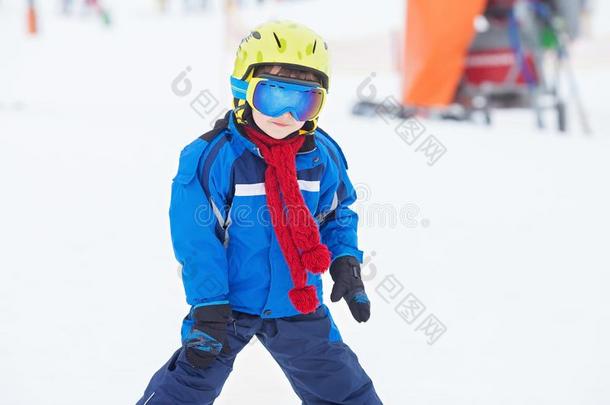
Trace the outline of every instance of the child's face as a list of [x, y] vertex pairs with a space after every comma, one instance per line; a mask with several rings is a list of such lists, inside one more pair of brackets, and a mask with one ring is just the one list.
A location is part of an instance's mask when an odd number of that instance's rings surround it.
[[299, 121], [294, 118], [290, 112], [287, 112], [280, 116], [276, 117], [271, 117], [263, 114], [252, 108], [252, 115], [254, 120], [258, 127], [271, 137], [277, 139], [282, 139], [293, 132], [299, 129], [304, 125], [305, 121]]
[[[289, 111], [278, 117], [271, 117], [263, 114], [253, 108], [252, 113], [255, 123], [268, 135], [276, 139], [282, 139], [293, 132], [303, 127], [306, 121], [298, 121]], [[256, 75], [265, 74], [275, 76], [279, 78], [286, 77], [281, 73], [286, 71], [280, 66], [277, 65], [273, 66], [264, 66]], [[311, 81], [313, 85], [319, 85], [315, 75], [310, 72], [306, 72], [295, 76], [300, 80], [307, 81]]]

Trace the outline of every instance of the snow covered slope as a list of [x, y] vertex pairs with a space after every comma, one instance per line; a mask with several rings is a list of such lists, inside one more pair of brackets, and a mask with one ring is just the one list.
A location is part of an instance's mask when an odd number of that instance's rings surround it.
[[[242, 21], [247, 27], [270, 17], [290, 17], [311, 25], [337, 47], [330, 101], [320, 123], [342, 145], [349, 162], [349, 172], [360, 193], [361, 245], [369, 260], [364, 270], [372, 303], [372, 319], [363, 325], [352, 321], [345, 303], [329, 304], [345, 341], [354, 349], [386, 404], [466, 405], [479, 404], [610, 404], [610, 317], [608, 240], [610, 235], [610, 144], [607, 97], [610, 92], [610, 52], [606, 24], [610, 7], [602, 1], [594, 21], [594, 36], [577, 45], [574, 63], [596, 135], [588, 138], [575, 131], [568, 135], [536, 131], [530, 111], [497, 113], [495, 127], [422, 120], [425, 130], [420, 141], [408, 146], [392, 129], [398, 123], [352, 117], [349, 112], [359, 86], [374, 69], [380, 98], [396, 94], [399, 82], [388, 54], [387, 61], [371, 60], [376, 44], [386, 50], [392, 46], [369, 38], [390, 38], [388, 26], [398, 28], [403, 10], [398, 0], [369, 11], [367, 2], [309, 1], [255, 10]], [[208, 128], [212, 116], [201, 117], [189, 104], [202, 90], [218, 99], [217, 113], [228, 106], [228, 76], [236, 39], [223, 40], [227, 21], [218, 10], [218, 1], [211, 13], [184, 16], [177, 6], [166, 16], [156, 15], [151, 1], [109, 2], [115, 25], [108, 31], [94, 17], [63, 18], [53, 2], [42, 2], [40, 37], [24, 37], [22, 1], [0, 2], [0, 315], [0, 396], [5, 404], [135, 404], [152, 374], [178, 346], [180, 322], [187, 310], [171, 247], [167, 213], [170, 187], [180, 149]], [[241, 353], [217, 404], [299, 404], [282, 372], [261, 345], [254, 342]], [[408, 324], [394, 308], [408, 293], [426, 307], [419, 318]], [[418, 145], [431, 134], [446, 146], [446, 153], [431, 167]], [[419, 324], [433, 314], [447, 329], [432, 345]], [[172, 92], [172, 81], [188, 67], [192, 90], [186, 97]], [[352, 54], [360, 41], [364, 50], [361, 58]], [[325, 276], [325, 295], [329, 296], [331, 279]]]

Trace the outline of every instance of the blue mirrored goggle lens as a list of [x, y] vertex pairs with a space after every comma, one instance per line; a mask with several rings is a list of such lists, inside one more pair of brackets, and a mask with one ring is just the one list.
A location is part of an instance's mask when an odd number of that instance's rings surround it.
[[254, 91], [253, 98], [254, 107], [263, 114], [273, 117], [279, 116], [288, 111], [292, 113], [298, 121], [305, 121], [313, 119], [319, 114], [322, 104], [324, 96], [323, 92], [319, 89], [315, 87], [300, 86], [300, 89], [290, 88], [294, 86], [284, 86], [280, 82], [270, 81], [260, 81], [257, 85]]

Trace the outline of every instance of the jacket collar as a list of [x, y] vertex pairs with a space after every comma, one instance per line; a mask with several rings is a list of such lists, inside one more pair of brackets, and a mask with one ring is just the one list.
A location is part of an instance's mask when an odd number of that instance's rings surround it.
[[[258, 147], [249, 139], [245, 133], [245, 131], [241, 125], [237, 124], [234, 113], [231, 109], [227, 114], [228, 123], [228, 127], [232, 134], [235, 134], [235, 137], [241, 141], [247, 149], [257, 156], [262, 157]], [[300, 149], [297, 151], [297, 155], [301, 154], [308, 153], [316, 149], [316, 146], [313, 133], [305, 135], [301, 136], [305, 136], [305, 140], [302, 145]]]

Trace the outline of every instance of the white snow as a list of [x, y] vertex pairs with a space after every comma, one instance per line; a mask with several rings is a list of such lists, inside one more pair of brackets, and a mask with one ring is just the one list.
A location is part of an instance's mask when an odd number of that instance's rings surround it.
[[[423, 153], [404, 143], [382, 119], [355, 118], [348, 113], [356, 97], [356, 88], [374, 69], [380, 97], [398, 93], [399, 78], [393, 67], [390, 30], [399, 30], [404, 8], [398, 0], [384, 3], [312, 0], [266, 6], [245, 16], [244, 30], [270, 17], [288, 17], [312, 25], [337, 48], [329, 102], [320, 124], [340, 142], [348, 159], [350, 176], [362, 195], [360, 245], [372, 262], [365, 268], [372, 305], [372, 320], [361, 325], [352, 320], [345, 303], [329, 304], [344, 339], [357, 354], [385, 404], [570, 404], [597, 405], [610, 403], [610, 315], [608, 247], [610, 224], [608, 95], [610, 91], [610, 57], [607, 2], [599, 2], [591, 37], [581, 40], [574, 49], [574, 65], [595, 134], [589, 138], [580, 133], [571, 109], [571, 134], [534, 130], [534, 115], [528, 111], [498, 112], [492, 128], [474, 124], [423, 120], [427, 135], [435, 135], [448, 150], [434, 166], [429, 166]], [[59, 14], [57, 2], [42, 2], [40, 37], [25, 36], [23, 1], [0, 1], [0, 241], [0, 396], [4, 404], [132, 404], [141, 396], [149, 379], [179, 344], [180, 323], [187, 310], [171, 246], [167, 214], [170, 186], [180, 149], [208, 128], [212, 117], [203, 120], [188, 104], [205, 88], [226, 108], [229, 100], [228, 77], [238, 36], [225, 39], [226, 24], [217, 0], [211, 13], [185, 16], [176, 4], [168, 16], [157, 15], [153, 1], [109, 2], [115, 25], [106, 30], [94, 16], [66, 18]], [[300, 402], [270, 355], [256, 341], [241, 352], [217, 404], [296, 404]], [[393, 306], [410, 292], [427, 307], [411, 326], [403, 321]], [[416, 327], [428, 314], [434, 314], [448, 329], [432, 346]], [[382, 225], [370, 214], [381, 211], [415, 213], [416, 224]], [[405, 287], [392, 304], [386, 303], [376, 289], [389, 274]], [[189, 65], [193, 90], [183, 98], [172, 93], [171, 82]], [[325, 275], [325, 293], [328, 298], [332, 281]]]

